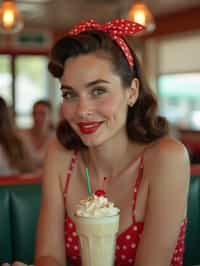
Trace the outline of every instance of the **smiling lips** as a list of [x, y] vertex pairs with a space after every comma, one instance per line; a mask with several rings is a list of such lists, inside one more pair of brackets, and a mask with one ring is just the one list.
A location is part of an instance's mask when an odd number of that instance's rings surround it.
[[78, 124], [79, 128], [81, 133], [84, 134], [90, 134], [95, 133], [102, 123], [103, 122], [81, 122], [79, 123]]

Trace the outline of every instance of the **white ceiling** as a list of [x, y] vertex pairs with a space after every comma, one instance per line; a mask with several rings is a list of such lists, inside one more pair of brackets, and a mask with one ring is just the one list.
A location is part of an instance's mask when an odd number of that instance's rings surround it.
[[[50, 28], [57, 29], [66, 29], [81, 20], [92, 18], [96, 19], [100, 22], [104, 22], [110, 19], [118, 17], [126, 17], [128, 11], [132, 4], [133, 4], [134, 0], [15, 0], [18, 6], [22, 13], [25, 24], [25, 26], [30, 27]], [[144, 0], [152, 12], [154, 16], [160, 16], [165, 14], [174, 13], [186, 9], [196, 7], [200, 7], [200, 0]]]

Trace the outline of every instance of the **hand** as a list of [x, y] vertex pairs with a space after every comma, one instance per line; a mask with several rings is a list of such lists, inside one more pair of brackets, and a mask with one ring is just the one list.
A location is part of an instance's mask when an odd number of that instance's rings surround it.
[[8, 263], [4, 263], [0, 266], [27, 266], [27, 264], [23, 264], [25, 263], [19, 261], [15, 261], [12, 265]]

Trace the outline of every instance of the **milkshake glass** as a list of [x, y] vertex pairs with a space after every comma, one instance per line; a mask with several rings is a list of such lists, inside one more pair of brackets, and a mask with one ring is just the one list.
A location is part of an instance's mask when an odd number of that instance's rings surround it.
[[[119, 209], [114, 207], [112, 203], [108, 202], [108, 199], [104, 197], [99, 197], [93, 196], [83, 202], [82, 203], [82, 211], [76, 213], [75, 217], [75, 221], [77, 233], [79, 237], [80, 242], [81, 254], [82, 266], [113, 266], [114, 264], [115, 247], [116, 237], [119, 227]], [[84, 216], [79, 214], [82, 214], [84, 204], [88, 206], [84, 209]]]

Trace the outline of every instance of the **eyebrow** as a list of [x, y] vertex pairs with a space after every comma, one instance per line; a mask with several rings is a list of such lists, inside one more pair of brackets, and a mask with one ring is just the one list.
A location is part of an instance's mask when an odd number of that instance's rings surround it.
[[[111, 83], [107, 81], [102, 79], [98, 79], [93, 81], [92, 81], [85, 84], [86, 88], [88, 88], [92, 86], [96, 85], [100, 83], [104, 83], [109, 84]], [[72, 87], [68, 85], [62, 85], [60, 89], [62, 90], [65, 89], [73, 90], [73, 87]]]

